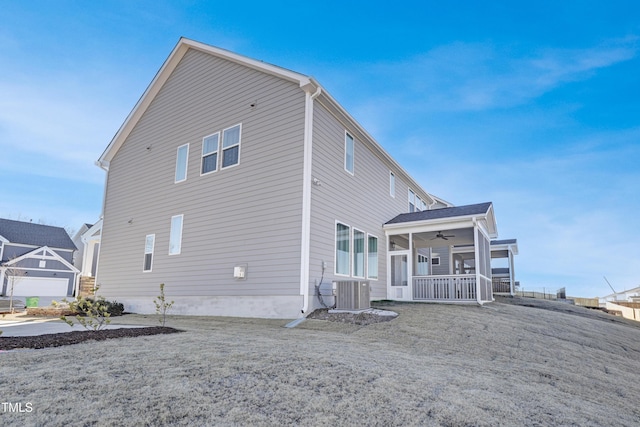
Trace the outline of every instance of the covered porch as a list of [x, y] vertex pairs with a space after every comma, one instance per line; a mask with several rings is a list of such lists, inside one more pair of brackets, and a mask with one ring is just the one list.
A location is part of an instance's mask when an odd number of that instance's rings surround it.
[[516, 239], [508, 239], [504, 240], [497, 240], [491, 241], [492, 275], [493, 290], [494, 294], [504, 294], [515, 295], [516, 285], [514, 266], [514, 256], [518, 254], [518, 247]]
[[[387, 298], [392, 300], [410, 301], [473, 303], [482, 304], [493, 300], [491, 266], [491, 239], [497, 237], [497, 230], [492, 203], [471, 205], [430, 210], [399, 215], [384, 225], [387, 240], [388, 256]], [[456, 252], [455, 247], [465, 247], [464, 255], [460, 252]]]
[[[515, 295], [515, 288], [516, 284], [514, 272], [514, 256], [518, 254], [517, 239], [508, 239], [506, 240], [493, 240], [490, 242], [491, 262], [492, 290], [494, 294], [511, 295]], [[472, 246], [465, 245], [452, 247], [453, 257], [457, 272], [460, 267], [467, 273], [475, 271], [475, 257]]]

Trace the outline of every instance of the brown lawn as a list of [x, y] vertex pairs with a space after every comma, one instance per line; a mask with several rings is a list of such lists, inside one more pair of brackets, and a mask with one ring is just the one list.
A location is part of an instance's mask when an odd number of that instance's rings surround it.
[[[125, 425], [342, 425], [545, 426], [568, 425], [584, 426], [637, 425], [640, 419], [640, 324], [560, 303], [518, 299], [488, 304], [483, 307], [422, 304], [386, 305], [382, 308], [400, 313], [396, 320], [364, 326], [310, 319], [293, 329], [282, 328], [287, 321], [204, 317], [171, 317], [166, 325], [187, 331], [177, 334], [123, 338], [36, 350], [17, 350], [0, 353], [0, 425]], [[114, 319], [114, 323], [157, 325], [156, 317], [130, 315]], [[9, 412], [3, 403], [21, 403], [25, 412]]]

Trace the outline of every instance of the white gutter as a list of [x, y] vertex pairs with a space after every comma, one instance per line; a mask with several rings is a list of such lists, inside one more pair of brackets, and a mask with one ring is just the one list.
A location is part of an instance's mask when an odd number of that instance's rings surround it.
[[[304, 134], [303, 186], [302, 215], [301, 250], [300, 283], [300, 291], [303, 298], [303, 305], [301, 311], [302, 316], [306, 313], [309, 307], [310, 249], [311, 196], [312, 174], [312, 153], [313, 131], [313, 101], [321, 92], [321, 86], [308, 86], [305, 88], [305, 111]], [[315, 87], [316, 89], [313, 95], [310, 90]]]

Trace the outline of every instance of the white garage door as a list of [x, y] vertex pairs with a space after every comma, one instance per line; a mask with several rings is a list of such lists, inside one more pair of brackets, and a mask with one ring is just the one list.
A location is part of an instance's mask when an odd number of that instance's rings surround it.
[[[14, 289], [14, 296], [67, 296], [67, 294], [69, 279], [53, 278], [25, 277], [21, 277], [15, 280]], [[6, 293], [9, 293], [8, 288]]]

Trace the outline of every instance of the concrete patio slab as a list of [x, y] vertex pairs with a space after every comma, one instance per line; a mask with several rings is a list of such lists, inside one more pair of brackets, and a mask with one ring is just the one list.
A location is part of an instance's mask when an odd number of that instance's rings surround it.
[[[82, 325], [76, 324], [72, 327], [61, 320], [57, 318], [18, 317], [14, 315], [4, 317], [4, 319], [0, 318], [0, 329], [2, 333], [0, 337], [33, 336], [47, 334], [64, 333], [78, 330], [82, 331], [86, 330]], [[104, 329], [136, 328], [145, 326], [139, 325], [114, 325], [106, 325]]]

